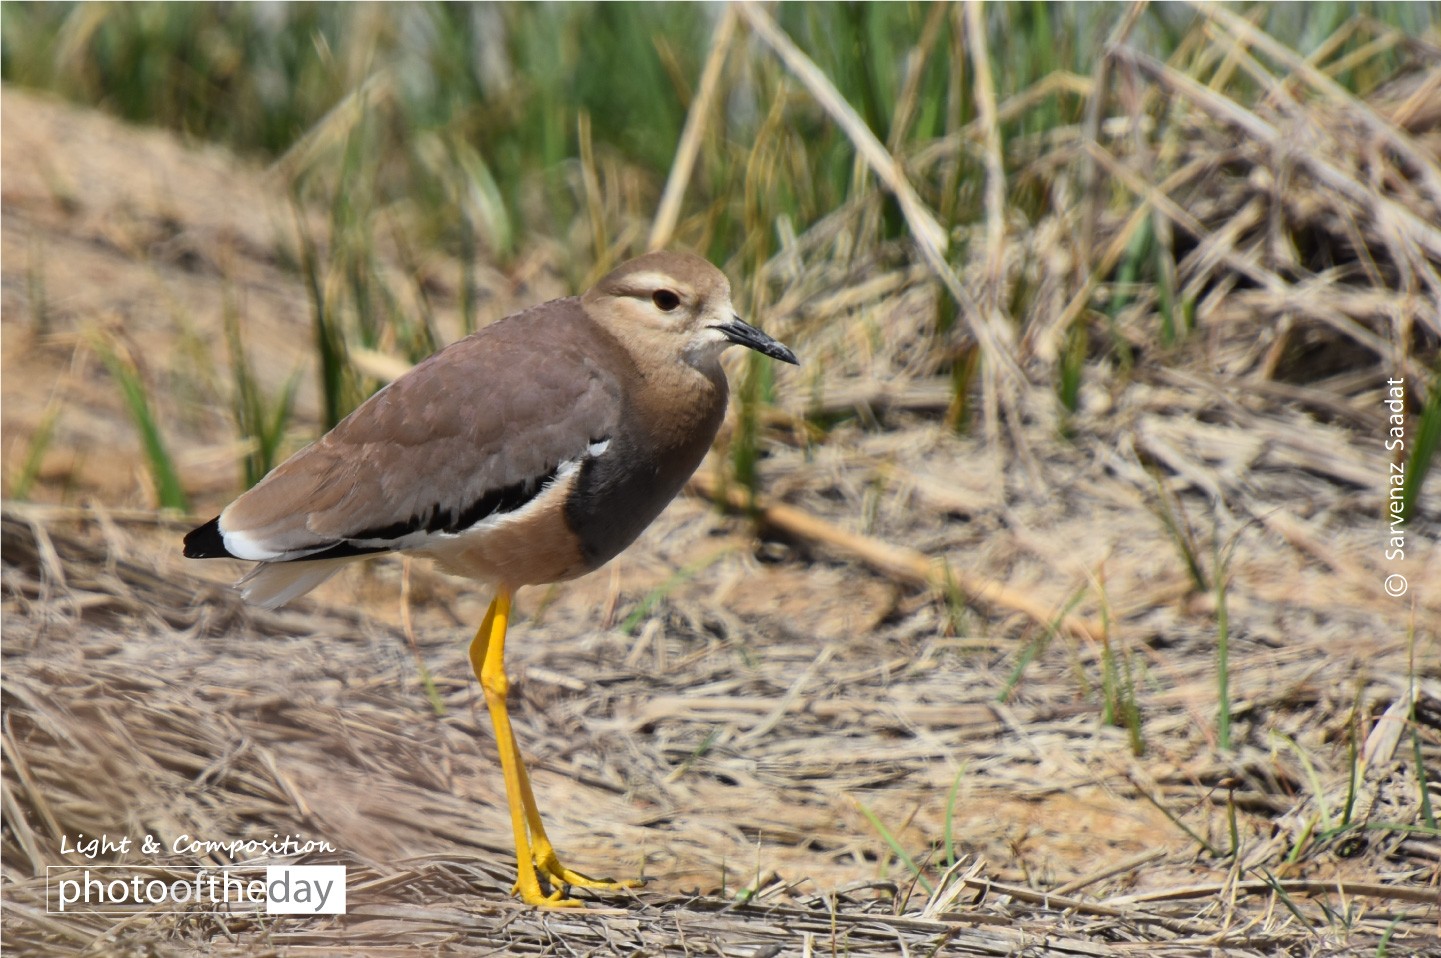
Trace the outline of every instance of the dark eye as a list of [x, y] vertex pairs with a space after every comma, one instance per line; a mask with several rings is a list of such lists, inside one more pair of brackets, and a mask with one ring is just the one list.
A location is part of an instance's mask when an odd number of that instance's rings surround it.
[[675, 292], [668, 289], [660, 289], [653, 293], [652, 299], [657, 308], [665, 312], [670, 312], [677, 308], [680, 303], [680, 298]]

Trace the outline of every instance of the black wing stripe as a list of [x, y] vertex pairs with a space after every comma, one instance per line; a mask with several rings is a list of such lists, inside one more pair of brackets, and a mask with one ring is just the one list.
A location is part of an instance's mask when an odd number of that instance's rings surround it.
[[389, 546], [369, 543], [398, 540], [417, 532], [458, 534], [489, 517], [516, 511], [537, 497], [546, 486], [557, 477], [562, 466], [558, 465], [539, 477], [532, 477], [488, 493], [467, 507], [460, 509], [445, 509], [437, 503], [407, 520], [363, 530], [322, 551], [298, 557], [290, 561], [305, 561], [366, 555], [391, 551]]

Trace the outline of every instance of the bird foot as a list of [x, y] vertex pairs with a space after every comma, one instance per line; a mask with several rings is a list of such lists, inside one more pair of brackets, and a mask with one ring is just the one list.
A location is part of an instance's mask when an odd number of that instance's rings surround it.
[[560, 887], [555, 888], [549, 895], [540, 890], [539, 882], [535, 882], [533, 888], [526, 888], [524, 882], [517, 882], [512, 888], [512, 895], [518, 895], [523, 902], [529, 906], [543, 908], [583, 908], [583, 903], [577, 899], [564, 897], [564, 889]]
[[[644, 880], [626, 880], [596, 879], [564, 867], [552, 853], [535, 861], [535, 876], [522, 876], [512, 888], [512, 894], [517, 895], [527, 904], [537, 907], [554, 908], [582, 907], [582, 902], [576, 899], [564, 897], [564, 892], [572, 887], [604, 891], [619, 891], [641, 887], [645, 884]], [[541, 890], [539, 876], [543, 876], [553, 890], [548, 895]]]

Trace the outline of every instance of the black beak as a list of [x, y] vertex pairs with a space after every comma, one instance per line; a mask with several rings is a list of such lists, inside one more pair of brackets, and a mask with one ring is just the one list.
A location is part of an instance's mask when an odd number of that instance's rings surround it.
[[734, 316], [732, 321], [714, 326], [732, 342], [755, 350], [766, 356], [794, 365], [799, 365], [798, 359], [792, 350], [765, 333], [741, 320], [738, 316]]

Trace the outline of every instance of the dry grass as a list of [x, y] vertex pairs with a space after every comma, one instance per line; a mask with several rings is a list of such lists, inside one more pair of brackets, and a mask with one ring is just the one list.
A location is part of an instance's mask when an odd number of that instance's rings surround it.
[[[579, 867], [651, 878], [650, 887], [565, 916], [524, 909], [511, 901], [508, 828], [486, 720], [462, 650], [485, 598], [420, 567], [377, 562], [282, 614], [244, 609], [222, 581], [234, 570], [183, 564], [174, 553], [183, 522], [138, 509], [150, 495], [118, 396], [86, 344], [104, 328], [138, 358], [193, 500], [217, 507], [233, 492], [240, 455], [215, 386], [226, 310], [242, 315], [257, 376], [273, 394], [297, 368], [307, 301], [293, 270], [295, 218], [265, 176], [233, 160], [11, 90], [4, 91], [3, 406], [7, 489], [48, 420], [54, 427], [36, 465], [35, 504], [7, 503], [4, 524], [4, 898], [7, 947], [51, 954], [329, 953], [766, 954], [1435, 954], [1441, 858], [1433, 811], [1441, 801], [1441, 601], [1436, 499], [1423, 497], [1404, 565], [1385, 562], [1379, 512], [1389, 466], [1377, 382], [1402, 374], [1422, 398], [1437, 355], [1439, 296], [1436, 63], [1364, 101], [1335, 93], [1302, 64], [1270, 77], [1236, 18], [1211, 10], [1213, 47], [1189, 52], [1250, 73], [1268, 94], [1246, 104], [1118, 46], [1108, 73], [1128, 114], [1023, 144], [1044, 187], [1072, 199], [1035, 223], [986, 221], [955, 276], [989, 310], [1012, 310], [1024, 335], [1005, 344], [1022, 378], [997, 383], [996, 430], [962, 436], [934, 325], [941, 282], [923, 259], [904, 267], [852, 247], [853, 229], [877, 209], [858, 202], [789, 243], [754, 282], [776, 293], [765, 326], [796, 340], [808, 366], [778, 383], [762, 465], [766, 491], [756, 528], [685, 497], [614, 568], [562, 588], [525, 593], [513, 657], [516, 723], [561, 849]], [[78, 862], [59, 843], [78, 833], [235, 838], [291, 834], [329, 841], [351, 876], [346, 918], [273, 920], [201, 914], [61, 917], [45, 914], [44, 866]], [[540, 252], [490, 280], [486, 319], [564, 290], [558, 269]], [[456, 263], [426, 261], [430, 305], [443, 335], [458, 334]], [[917, 181], [993, 141], [983, 125], [908, 162]], [[1230, 649], [1231, 749], [1217, 747], [1219, 602]], [[1051, 390], [1079, 335], [1084, 361], [1075, 410], [1059, 412]], [[1163, 281], [1125, 286], [1117, 275], [1144, 230]], [[1177, 118], [1159, 144], [1143, 136], [1146, 98], [1167, 95]], [[298, 395], [298, 423], [319, 420], [312, 379]], [[1403, 601], [1380, 588], [1397, 567], [1414, 583]], [[439, 714], [420, 681], [415, 653], [435, 680]], [[1167, 308], [1177, 323], [1169, 344], [1155, 330]], [[922, 868], [914, 875], [875, 824]]]
[[[762, 585], [772, 596], [744, 595], [755, 576], [704, 576], [721, 595], [708, 602], [686, 589], [633, 636], [594, 627], [595, 607], [574, 595], [525, 622], [514, 663], [518, 719], [556, 834], [578, 864], [649, 876], [653, 886], [585, 916], [538, 914], [510, 900], [504, 801], [485, 741], [490, 733], [454, 627], [421, 629], [416, 637], [446, 707], [440, 718], [429, 708], [399, 628], [323, 607], [273, 614], [246, 611], [228, 591], [156, 572], [151, 532], [125, 516], [61, 514], [13, 507], [5, 519], [6, 609], [7, 941], [67, 953], [297, 951], [306, 944], [401, 952], [424, 946], [661, 953], [770, 946], [891, 954], [902, 943], [925, 952], [944, 940], [956, 954], [1007, 954], [1044, 939], [1056, 953], [1107, 954], [1144, 939], [1175, 955], [1218, 944], [1237, 954], [1371, 952], [1389, 928], [1393, 955], [1434, 945], [1436, 841], [1387, 830], [1315, 841], [1318, 803], [1343, 804], [1346, 772], [1332, 740], [1358, 720], [1352, 710], [1404, 696], [1403, 648], [1388, 640], [1324, 656], [1325, 640], [1245, 643], [1239, 652], [1238, 717], [1248, 741], [1231, 757], [1208, 748], [1209, 658], [1180, 643], [1147, 659], [1146, 730], [1153, 753], [1134, 758], [1121, 731], [1098, 725], [1094, 706], [1077, 698], [1073, 670], [1086, 668], [1083, 646], [1036, 664], [1012, 701], [995, 702], [1008, 640], [941, 639], [923, 611], [894, 624], [855, 621], [868, 596], [844, 604], [848, 582], [823, 567]], [[350, 870], [348, 918], [259, 922], [239, 916], [58, 917], [44, 914], [44, 866], [81, 862], [58, 853], [61, 835], [323, 836]], [[944, 797], [960, 775], [953, 836], [964, 866], [944, 893], [926, 896], [858, 812], [864, 802], [919, 855], [943, 834]], [[1357, 797], [1357, 822], [1414, 822], [1417, 785], [1403, 749], [1377, 754]], [[1242, 840], [1239, 860], [1200, 851], [1168, 816], [1222, 848], [1232, 808]], [[1276, 735], [1291, 737], [1317, 762], [1327, 796], [1311, 795], [1299, 753], [1275, 747]], [[783, 595], [816, 624], [795, 630]]]

